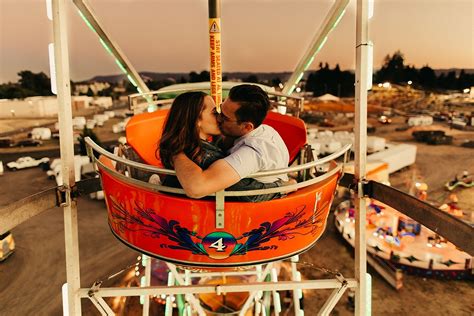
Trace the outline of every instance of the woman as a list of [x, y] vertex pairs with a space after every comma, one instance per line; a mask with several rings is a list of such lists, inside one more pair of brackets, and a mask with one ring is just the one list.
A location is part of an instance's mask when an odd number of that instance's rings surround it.
[[[167, 117], [160, 142], [157, 149], [157, 152], [163, 165], [168, 169], [173, 169], [172, 157], [178, 153], [183, 152], [192, 160], [203, 169], [207, 169], [214, 161], [225, 157], [225, 153], [217, 146], [212, 141], [213, 137], [221, 135], [214, 111], [215, 105], [213, 99], [209, 96], [202, 92], [188, 92], [180, 95], [174, 100]], [[280, 186], [281, 182], [273, 183], [263, 183], [253, 179], [245, 178], [227, 189], [231, 191], [253, 190], [257, 189], [274, 188]], [[280, 194], [266, 194], [268, 195], [248, 196], [235, 198], [233, 200], [255, 202], [269, 200], [280, 196]], [[163, 182], [163, 185], [175, 187], [182, 187], [175, 176], [166, 176]]]

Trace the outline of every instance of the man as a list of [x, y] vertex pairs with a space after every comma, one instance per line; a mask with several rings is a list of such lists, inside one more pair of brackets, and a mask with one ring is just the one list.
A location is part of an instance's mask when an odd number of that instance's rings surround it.
[[[233, 87], [230, 91], [228, 97], [221, 106], [221, 113], [216, 113], [221, 132], [227, 138], [234, 139], [233, 145], [229, 151], [230, 155], [213, 163], [208, 169], [203, 170], [192, 161], [183, 153], [176, 155], [173, 160], [174, 165], [178, 179], [187, 195], [193, 198], [200, 198], [212, 193], [225, 189], [236, 183], [241, 179], [260, 171], [287, 168], [289, 161], [289, 154], [286, 146], [280, 135], [272, 127], [262, 124], [270, 107], [268, 96], [259, 86], [245, 84]], [[269, 183], [279, 181], [288, 181], [288, 176], [284, 175], [257, 178], [260, 182]]]

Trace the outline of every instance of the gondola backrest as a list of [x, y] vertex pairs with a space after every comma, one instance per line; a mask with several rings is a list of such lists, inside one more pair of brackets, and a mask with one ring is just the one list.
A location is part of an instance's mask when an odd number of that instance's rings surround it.
[[162, 167], [161, 161], [159, 159], [156, 155], [158, 141], [161, 137], [164, 124], [167, 116], [168, 110], [159, 110], [154, 112], [135, 115], [129, 121], [126, 127], [126, 132], [127, 142], [147, 164]]
[[297, 158], [299, 154], [302, 147], [306, 144], [307, 140], [307, 136], [305, 123], [301, 119], [291, 116], [287, 115], [283, 115], [275, 112], [269, 112], [265, 120], [264, 119], [264, 124], [272, 126], [280, 135], [284, 141], [289, 151], [290, 160], [290, 164]]
[[[157, 142], [161, 136], [163, 127], [167, 116], [168, 110], [159, 110], [154, 112], [138, 114], [131, 118], [126, 127], [126, 132], [127, 142], [147, 164], [157, 166], [162, 166], [158, 157], [156, 157]], [[298, 155], [301, 149], [306, 143], [306, 128], [303, 121], [294, 117], [273, 112], [269, 112], [263, 123], [271, 126], [276, 129], [283, 139], [289, 151], [290, 157], [290, 162], [294, 161]]]

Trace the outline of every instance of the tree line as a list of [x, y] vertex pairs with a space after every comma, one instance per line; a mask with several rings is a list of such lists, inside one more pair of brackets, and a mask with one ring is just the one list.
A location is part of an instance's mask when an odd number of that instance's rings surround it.
[[[474, 74], [469, 74], [462, 70], [458, 74], [454, 71], [443, 73], [436, 75], [435, 71], [427, 65], [418, 69], [411, 65], [406, 65], [404, 56], [399, 50], [392, 55], [387, 55], [381, 68], [374, 73], [373, 80], [374, 83], [389, 82], [393, 84], [407, 85], [410, 80], [413, 87], [434, 91], [439, 90], [455, 90], [459, 91], [474, 86]], [[317, 71], [310, 73], [307, 79], [305, 87], [306, 91], [312, 92], [316, 95], [322, 95], [328, 93], [342, 97], [354, 96], [354, 88], [355, 76], [353, 72], [347, 71], [341, 71], [338, 64], [332, 70], [327, 63], [320, 63]]]
[[[419, 69], [405, 63], [405, 59], [402, 52], [398, 51], [391, 55], [387, 55], [381, 68], [374, 73], [373, 83], [387, 82], [404, 85], [411, 81], [412, 87], [430, 90], [455, 90], [459, 91], [474, 86], [474, 74], [469, 74], [462, 70], [458, 73], [452, 71], [436, 75], [435, 71], [427, 65]], [[318, 70], [310, 72], [303, 87], [306, 91], [311, 92], [316, 96], [328, 93], [342, 97], [349, 97], [354, 95], [355, 74], [351, 71], [342, 71], [337, 63], [332, 70], [327, 63], [320, 63]], [[15, 83], [0, 84], [0, 99], [20, 99], [32, 96], [45, 96], [52, 95], [49, 77], [44, 72], [34, 73], [28, 70], [18, 72], [20, 79]], [[164, 79], [160, 80], [149, 79], [146, 83], [150, 90], [156, 90], [175, 83], [200, 82], [210, 81], [210, 72], [205, 70], [200, 72], [192, 71], [185, 77]], [[276, 87], [282, 82], [280, 78], [273, 78], [269, 80], [260, 80], [256, 74], [251, 74], [241, 80], [246, 82], [260, 83]], [[111, 83], [110, 87], [98, 92], [98, 96], [107, 96], [118, 97], [119, 94], [113, 91], [119, 84]], [[136, 93], [136, 88], [127, 80], [124, 85], [127, 93]], [[92, 96], [93, 92], [89, 89], [86, 94]], [[228, 77], [224, 76], [222, 81], [227, 81]], [[71, 81], [71, 88], [75, 83]]]
[[52, 95], [51, 89], [51, 85], [49, 77], [43, 72], [38, 73], [34, 73], [28, 70], [24, 70], [17, 73], [20, 78], [16, 83], [9, 82], [4, 84], [0, 84], [0, 99], [16, 99], [14, 98], [22, 99], [27, 97], [36, 96], [47, 96]]

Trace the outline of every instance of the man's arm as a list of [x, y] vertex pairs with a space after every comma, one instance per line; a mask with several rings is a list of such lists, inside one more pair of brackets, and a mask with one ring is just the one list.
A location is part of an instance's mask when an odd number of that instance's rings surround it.
[[225, 160], [221, 159], [216, 161], [207, 169], [203, 170], [195, 163], [187, 157], [184, 153], [180, 153], [173, 158], [173, 161], [177, 177], [187, 195], [192, 198], [201, 198], [207, 195], [224, 189], [236, 183], [240, 180], [240, 176]]

